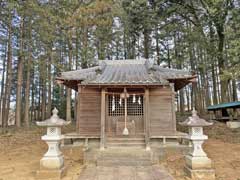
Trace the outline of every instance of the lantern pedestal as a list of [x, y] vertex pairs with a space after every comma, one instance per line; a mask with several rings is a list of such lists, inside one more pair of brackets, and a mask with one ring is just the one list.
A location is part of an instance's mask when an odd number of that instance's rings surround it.
[[200, 127], [189, 127], [189, 135], [187, 138], [191, 141], [192, 147], [189, 153], [185, 157], [185, 159], [186, 165], [184, 169], [188, 177], [198, 180], [204, 179], [205, 180], [214, 180], [215, 178], [215, 172], [212, 168], [212, 163], [210, 159], [208, 158], [206, 154], [202, 148], [202, 143], [209, 138], [207, 136], [203, 134], [203, 127], [199, 126]]
[[37, 171], [37, 174], [36, 178], [40, 180], [41, 179], [60, 179], [66, 175], [66, 168], [64, 167], [62, 168], [57, 170], [57, 169], [55, 170], [41, 169], [41, 167], [39, 171]]
[[53, 116], [49, 119], [45, 121], [41, 122], [37, 122], [37, 125], [42, 126], [47, 126], [47, 134], [41, 137], [43, 138], [40, 138], [48, 144], [48, 150], [40, 161], [40, 169], [37, 173], [37, 179], [50, 179], [52, 178], [57, 179], [61, 179], [66, 173], [66, 169], [64, 166], [64, 157], [62, 153], [59, 148], [60, 146], [61, 140], [63, 139], [63, 135], [61, 135], [61, 126], [69, 124], [71, 122], [64, 122], [66, 121], [60, 119], [57, 115], [57, 111], [55, 108], [53, 111]]
[[210, 169], [212, 168], [212, 164], [211, 160], [207, 157], [195, 157], [188, 155], [185, 156], [186, 165], [187, 167], [193, 169], [191, 170], [202, 169]]
[[194, 170], [187, 167], [185, 167], [184, 170], [187, 176], [192, 179], [195, 180], [215, 180], [215, 171], [212, 169], [196, 169]]
[[196, 111], [193, 111], [193, 115], [186, 120], [185, 122], [181, 123], [181, 125], [188, 126], [189, 132], [189, 134], [187, 138], [191, 143], [192, 144], [191, 149], [187, 155], [185, 156], [185, 160], [186, 164], [184, 170], [187, 176], [195, 180], [215, 180], [215, 172], [213, 168], [212, 170], [212, 163], [210, 159], [207, 156], [202, 147], [202, 143], [209, 138], [207, 136], [203, 134], [203, 127], [211, 125], [213, 123], [209, 123], [203, 119], [200, 119], [197, 115]]

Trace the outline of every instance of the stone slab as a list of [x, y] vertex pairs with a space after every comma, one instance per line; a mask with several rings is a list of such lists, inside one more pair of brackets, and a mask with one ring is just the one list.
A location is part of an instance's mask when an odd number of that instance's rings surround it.
[[63, 169], [57, 170], [53, 170], [41, 169], [38, 171], [37, 171], [36, 175], [36, 179], [40, 180], [53, 179], [59, 180], [66, 175], [66, 167], [61, 168]]
[[193, 157], [189, 155], [186, 155], [185, 158], [186, 164], [188, 168], [189, 166], [189, 168], [194, 170], [197, 169], [195, 170], [200, 169], [212, 169], [212, 164], [211, 160], [207, 157]]
[[60, 156], [55, 155], [57, 156], [49, 157], [43, 157], [40, 161], [40, 170], [43, 169], [43, 170], [45, 169], [56, 170], [60, 169], [64, 167], [64, 158], [62, 154], [58, 155]]
[[215, 180], [215, 171], [212, 169], [205, 169], [197, 170], [193, 170], [187, 167], [184, 167], [184, 171], [188, 177], [192, 179], [193, 180]]
[[82, 171], [78, 180], [174, 180], [174, 178], [162, 167], [157, 165], [155, 166], [123, 166], [113, 167], [95, 166], [91, 166], [87, 167]]
[[240, 121], [229, 121], [226, 123], [227, 127], [234, 129], [235, 128], [239, 128], [240, 126]]

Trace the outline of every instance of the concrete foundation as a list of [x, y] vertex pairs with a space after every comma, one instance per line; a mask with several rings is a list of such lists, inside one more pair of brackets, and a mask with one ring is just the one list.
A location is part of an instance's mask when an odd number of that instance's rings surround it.
[[193, 180], [215, 180], [215, 171], [212, 169], [196, 169], [194, 170], [187, 167], [185, 167], [184, 170], [187, 176]]
[[57, 179], [55, 180], [59, 179], [59, 180], [66, 175], [66, 167], [64, 167], [60, 169], [52, 169], [52, 170], [41, 168], [38, 172], [37, 170], [36, 179], [40, 180], [43, 179], [41, 180]]
[[240, 121], [229, 121], [227, 122], [226, 123], [227, 127], [234, 129], [235, 128], [240, 128]]
[[212, 164], [210, 159], [207, 157], [195, 157], [188, 155], [185, 156], [186, 166], [193, 170], [198, 169], [210, 169], [212, 168]]
[[40, 169], [51, 169], [49, 170], [53, 169], [53, 170], [57, 169], [61, 169], [64, 165], [64, 158], [62, 154], [61, 156], [55, 157], [43, 157], [40, 161]]

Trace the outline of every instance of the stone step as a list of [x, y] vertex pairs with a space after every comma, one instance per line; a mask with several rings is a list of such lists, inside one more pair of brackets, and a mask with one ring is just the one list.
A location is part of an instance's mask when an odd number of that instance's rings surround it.
[[108, 159], [109, 160], [103, 159], [105, 160], [98, 160], [97, 162], [97, 166], [106, 166], [110, 167], [119, 166], [151, 166], [152, 164], [151, 160], [132, 160], [126, 159], [124, 160], [120, 159], [122, 160], [118, 160]]
[[107, 149], [99, 153], [99, 157], [112, 157], [110, 156], [117, 157], [151, 157], [152, 153], [151, 151], [146, 151], [143, 149], [135, 149], [137, 148], [132, 149], [124, 148], [119, 148], [116, 152], [116, 149], [114, 148], [111, 148]]
[[97, 160], [97, 165], [100, 166], [147, 166], [152, 165], [152, 152], [150, 151], [145, 151], [144, 149], [130, 148], [119, 148], [117, 149], [113, 148], [109, 148], [104, 151], [100, 153], [99, 154]]
[[139, 147], [144, 148], [145, 146], [145, 142], [110, 142], [112, 143], [107, 142], [106, 146], [109, 147]]
[[131, 139], [133, 140], [125, 139], [127, 140], [123, 139], [107, 139], [107, 142], [112, 143], [117, 142], [115, 143], [123, 142], [128, 143], [141, 142], [145, 142], [145, 140], [139, 139]]
[[111, 139], [118, 140], [118, 139], [123, 140], [121, 139], [128, 140], [144, 140], [144, 136], [128, 137], [130, 136], [117, 136], [115, 137], [107, 137], [107, 139]]
[[106, 143], [107, 147], [139, 147], [144, 148], [145, 146], [145, 141], [144, 137], [126, 137], [122, 136], [124, 137], [108, 137]]
[[101, 154], [97, 157], [102, 160], [107, 159], [105, 160], [112, 159], [127, 160], [147, 160], [151, 159], [151, 155], [150, 154], [140, 155], [142, 156], [138, 155], [120, 155], [122, 156], [112, 154], [106, 155], [101, 155]]

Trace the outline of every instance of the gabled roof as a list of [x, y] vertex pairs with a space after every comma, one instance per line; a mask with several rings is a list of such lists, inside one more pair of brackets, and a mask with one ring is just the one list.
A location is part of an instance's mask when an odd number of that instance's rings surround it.
[[159, 66], [154, 65], [148, 60], [99, 60], [99, 64], [94, 67], [74, 71], [62, 72], [60, 76], [56, 78], [59, 83], [62, 83], [70, 87], [75, 89], [79, 83], [85, 85], [96, 85], [100, 86], [105, 85], [142, 85], [146, 86], [153, 85], [166, 85], [170, 82], [175, 83], [175, 80], [183, 80], [179, 85], [178, 83], [178, 88], [174, 87], [177, 90], [188, 84], [191, 80], [196, 79], [194, 75], [187, 71], [173, 69], [163, 68]]
[[236, 101], [236, 102], [223, 103], [215, 105], [209, 106], [208, 105], [207, 110], [212, 111], [210, 110], [214, 110], [226, 108], [240, 107], [240, 101]]

